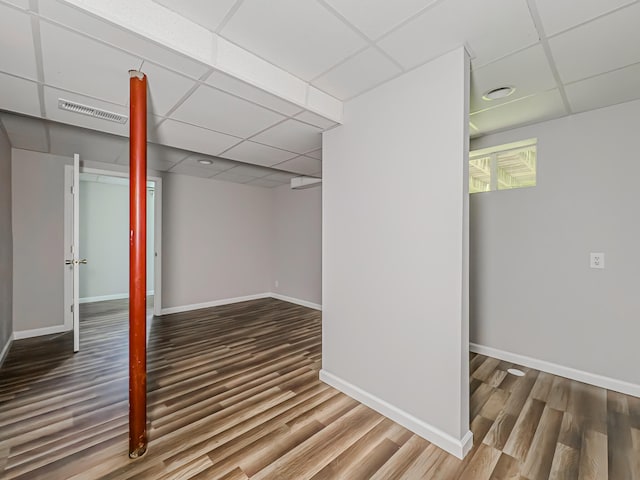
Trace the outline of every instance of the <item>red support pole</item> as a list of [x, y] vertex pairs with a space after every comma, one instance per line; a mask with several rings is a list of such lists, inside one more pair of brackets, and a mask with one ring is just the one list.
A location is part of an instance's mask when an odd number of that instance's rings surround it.
[[146, 159], [147, 145], [147, 79], [143, 73], [131, 69], [130, 74], [130, 253], [129, 314], [129, 457], [135, 458], [144, 454], [147, 447], [146, 415], [146, 205], [147, 163]]

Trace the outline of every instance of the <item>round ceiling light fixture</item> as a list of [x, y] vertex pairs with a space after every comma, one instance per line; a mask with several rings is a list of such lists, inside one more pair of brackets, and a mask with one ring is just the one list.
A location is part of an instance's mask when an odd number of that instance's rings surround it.
[[199, 159], [198, 162], [199, 163], [203, 165], [212, 165], [213, 163], [213, 161], [208, 159]]
[[495, 88], [488, 91], [484, 94], [482, 98], [486, 101], [491, 101], [499, 99], [505, 98], [511, 95], [515, 92], [515, 87], [509, 86], [503, 86], [501, 87]]

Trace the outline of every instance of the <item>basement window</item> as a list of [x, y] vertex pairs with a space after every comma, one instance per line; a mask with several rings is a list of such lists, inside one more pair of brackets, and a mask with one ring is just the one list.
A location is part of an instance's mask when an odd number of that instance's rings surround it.
[[537, 158], [536, 148], [538, 139], [529, 139], [524, 141], [512, 143], [470, 152], [469, 167], [469, 193], [474, 193], [530, 187], [536, 186]]

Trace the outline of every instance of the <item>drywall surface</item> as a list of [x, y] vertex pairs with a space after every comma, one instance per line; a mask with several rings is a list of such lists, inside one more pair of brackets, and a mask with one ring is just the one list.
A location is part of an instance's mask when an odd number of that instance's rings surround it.
[[[88, 260], [88, 264], [81, 266], [80, 285], [80, 301], [107, 299], [109, 297], [128, 297], [129, 293], [129, 193], [128, 180], [123, 179], [124, 184], [108, 183], [97, 181], [81, 181], [80, 196], [80, 257]], [[147, 291], [153, 291], [153, 244], [154, 223], [153, 192], [148, 191], [147, 200]]]
[[470, 439], [468, 420], [468, 387], [467, 250], [467, 197], [466, 193], [468, 145], [468, 59], [463, 49], [458, 49], [383, 85], [345, 104], [344, 124], [323, 134], [323, 377], [332, 379], [380, 407], [447, 450], [463, 455]]
[[64, 288], [64, 165], [72, 162], [69, 158], [21, 150], [12, 149], [12, 186], [13, 244], [13, 327], [15, 332], [58, 326], [63, 327]]
[[11, 148], [4, 130], [0, 129], [0, 352], [2, 352], [9, 341], [13, 332], [13, 298], [13, 243], [12, 222], [11, 153]]
[[[483, 193], [470, 195], [471, 269], [470, 338], [474, 343], [638, 385], [640, 381], [638, 365], [639, 312], [640, 232], [638, 190], [640, 171], [637, 143], [640, 100], [484, 137], [473, 142], [473, 148], [480, 148], [536, 137], [538, 141], [537, 187]], [[591, 269], [589, 265], [590, 252], [605, 253], [605, 270]]]
[[165, 174], [163, 181], [163, 271], [162, 298], [163, 308], [181, 307], [269, 292], [272, 279], [272, 191], [268, 189], [174, 174]]
[[273, 189], [274, 203], [273, 216], [274, 240], [273, 281], [271, 290], [275, 293], [314, 304], [322, 304], [321, 292], [322, 208], [322, 191], [320, 186], [301, 190], [292, 190], [287, 184]]

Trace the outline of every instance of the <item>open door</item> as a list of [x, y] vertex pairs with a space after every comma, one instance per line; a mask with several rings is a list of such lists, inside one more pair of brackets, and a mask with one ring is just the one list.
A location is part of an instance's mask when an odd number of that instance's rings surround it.
[[79, 172], [79, 154], [74, 154], [73, 175], [73, 268], [73, 325], [74, 347], [74, 352], [79, 352], [79, 299], [80, 263], [87, 263], [86, 259], [79, 260], [79, 217], [80, 219], [79, 210], [80, 187]]
[[[79, 259], [79, 240], [80, 236], [79, 221], [80, 175], [79, 155], [75, 153], [74, 158], [71, 185], [69, 190], [72, 204], [72, 214], [70, 220], [71, 225], [64, 226], [71, 231], [70, 241], [65, 258], [65, 264], [69, 270], [66, 276], [69, 279], [71, 294], [68, 301], [70, 305], [68, 311], [72, 318], [72, 326], [74, 341], [74, 352], [79, 352], [79, 304], [80, 264], [87, 264], [87, 259]], [[65, 288], [65, 292], [69, 291]]]

